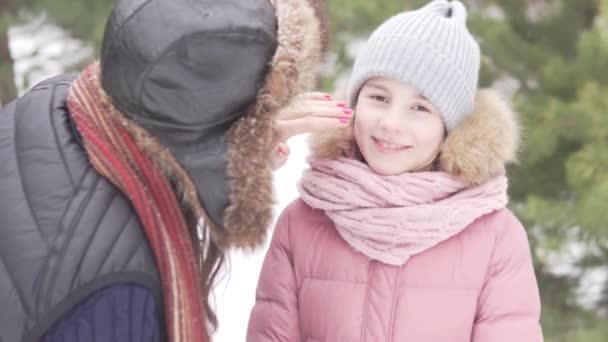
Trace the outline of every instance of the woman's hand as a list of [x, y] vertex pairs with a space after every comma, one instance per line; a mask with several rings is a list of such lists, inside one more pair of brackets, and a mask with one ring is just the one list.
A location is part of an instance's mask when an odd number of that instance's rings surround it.
[[286, 141], [293, 136], [305, 133], [309, 133], [341, 128], [348, 125], [353, 115], [353, 110], [347, 107], [346, 102], [340, 101], [334, 101], [329, 94], [318, 92], [310, 92], [298, 96], [291, 104], [280, 111], [276, 118], [275, 129], [275, 136], [273, 142], [274, 149], [273, 150], [271, 160], [272, 169], [276, 170], [282, 167], [287, 161], [290, 151], [289, 147]]

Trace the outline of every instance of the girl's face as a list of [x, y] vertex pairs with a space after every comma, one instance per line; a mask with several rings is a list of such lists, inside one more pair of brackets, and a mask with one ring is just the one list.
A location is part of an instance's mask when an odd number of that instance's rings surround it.
[[438, 110], [413, 86], [388, 78], [372, 78], [363, 85], [358, 97], [354, 127], [355, 138], [360, 151], [371, 169], [382, 175], [395, 175], [407, 172], [421, 171], [431, 165], [437, 157], [446, 132], [442, 118]]

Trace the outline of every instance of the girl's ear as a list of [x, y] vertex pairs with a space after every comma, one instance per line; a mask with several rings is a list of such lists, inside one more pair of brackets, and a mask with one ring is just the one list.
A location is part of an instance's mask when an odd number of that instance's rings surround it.
[[467, 183], [473, 185], [480, 184], [493, 176], [504, 173], [507, 163], [516, 162], [520, 139], [520, 126], [516, 114], [507, 103], [500, 96], [496, 91], [490, 89], [478, 90], [475, 101], [475, 109], [460, 124], [449, 133], [441, 149], [439, 159], [439, 170], [458, 176]]

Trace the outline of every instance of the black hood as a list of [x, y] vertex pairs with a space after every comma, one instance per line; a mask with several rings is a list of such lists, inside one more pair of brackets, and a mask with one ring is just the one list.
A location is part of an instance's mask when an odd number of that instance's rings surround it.
[[157, 138], [174, 156], [186, 170], [194, 182], [209, 218], [217, 225], [223, 226], [223, 211], [228, 205], [229, 184], [226, 172], [228, 148], [224, 135], [236, 121], [245, 115], [263, 85], [268, 68], [277, 47], [277, 20], [274, 9], [269, 0], [119, 0], [106, 26], [101, 55], [102, 84], [115, 106]]

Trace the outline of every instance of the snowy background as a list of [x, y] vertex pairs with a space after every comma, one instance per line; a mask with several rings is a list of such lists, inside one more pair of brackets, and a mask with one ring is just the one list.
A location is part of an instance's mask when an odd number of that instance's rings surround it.
[[[223, 279], [218, 285], [215, 291], [217, 303], [217, 310], [220, 327], [215, 337], [217, 342], [245, 341], [245, 337], [249, 314], [255, 300], [255, 291], [264, 256], [268, 246], [268, 242], [255, 253], [233, 252], [230, 256], [230, 260]], [[306, 134], [289, 139], [291, 151], [288, 163], [274, 174], [275, 188], [281, 190], [276, 192], [277, 204], [275, 208], [275, 220], [282, 209], [298, 197], [296, 185], [303, 171], [307, 166], [305, 160], [308, 153]]]

